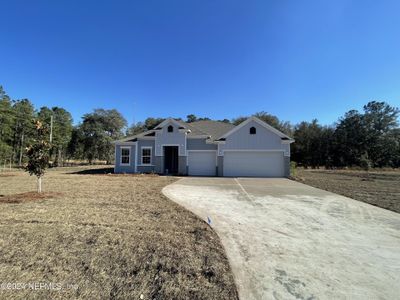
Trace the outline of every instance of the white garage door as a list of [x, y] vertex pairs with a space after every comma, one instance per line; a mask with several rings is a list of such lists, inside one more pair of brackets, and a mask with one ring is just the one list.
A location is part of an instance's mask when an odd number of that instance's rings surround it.
[[284, 159], [283, 152], [267, 152], [235, 151], [226, 151], [224, 153], [223, 176], [244, 177], [248, 176], [251, 177], [284, 177]]
[[189, 175], [206, 176], [216, 176], [216, 151], [188, 151], [188, 171]]

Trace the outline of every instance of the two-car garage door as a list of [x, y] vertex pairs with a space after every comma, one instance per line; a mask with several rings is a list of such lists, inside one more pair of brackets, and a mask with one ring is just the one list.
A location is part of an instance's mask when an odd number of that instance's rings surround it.
[[[223, 161], [223, 176], [238, 177], [284, 177], [285, 172], [284, 167], [284, 158], [283, 151], [225, 151]], [[207, 150], [201, 151], [192, 151], [188, 151], [188, 174], [196, 176], [216, 176], [216, 151]]]
[[223, 172], [224, 176], [241, 177], [284, 177], [284, 160], [283, 151], [224, 151], [224, 157]]

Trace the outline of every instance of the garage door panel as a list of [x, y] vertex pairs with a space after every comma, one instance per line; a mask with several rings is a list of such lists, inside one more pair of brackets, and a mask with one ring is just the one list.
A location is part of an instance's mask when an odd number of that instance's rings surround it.
[[189, 175], [200, 176], [216, 176], [216, 151], [188, 151], [188, 171]]
[[224, 154], [224, 176], [241, 177], [284, 177], [284, 161], [283, 152], [255, 151], [226, 151]]

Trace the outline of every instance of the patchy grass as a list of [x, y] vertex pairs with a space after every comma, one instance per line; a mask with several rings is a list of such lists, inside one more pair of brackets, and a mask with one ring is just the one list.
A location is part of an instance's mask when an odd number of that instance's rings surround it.
[[[0, 298], [14, 299], [29, 298], [86, 298], [94, 299], [115, 298], [140, 299], [142, 294], [144, 299], [238, 299], [237, 292], [227, 258], [218, 237], [207, 224], [180, 206], [165, 198], [160, 189], [176, 180], [171, 177], [145, 176], [98, 176], [85, 173], [88, 168], [61, 168], [49, 171], [43, 181], [44, 192], [58, 193], [56, 197], [21, 203], [0, 203], [0, 283], [39, 283], [54, 284], [54, 291], [45, 287], [40, 289], [0, 290]], [[36, 179], [22, 172], [14, 172], [12, 176], [0, 178], [0, 193], [6, 197], [36, 190]]]
[[369, 172], [357, 170], [321, 170], [302, 169], [300, 168], [296, 170], [295, 179], [309, 185], [339, 194], [383, 208], [400, 213], [400, 170], [394, 171], [373, 170]]
[[44, 193], [31, 192], [27, 192], [25, 193], [13, 194], [5, 196], [6, 195], [0, 195], [0, 204], [3, 203], [21, 203], [31, 201], [36, 201], [46, 199], [59, 197], [59, 196], [63, 194], [59, 193], [54, 193], [50, 192]]

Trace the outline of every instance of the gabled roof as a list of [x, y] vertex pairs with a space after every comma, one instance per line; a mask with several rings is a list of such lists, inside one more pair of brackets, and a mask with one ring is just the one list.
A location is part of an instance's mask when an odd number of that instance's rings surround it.
[[176, 120], [172, 118], [168, 118], [166, 119], [155, 127], [154, 129], [157, 130], [161, 129], [163, 127], [167, 124], [169, 123], [173, 123], [177, 125], [177, 126], [184, 127], [184, 125], [182, 125], [186, 123], [182, 122]]
[[180, 121], [170, 118], [169, 118], [156, 126], [155, 131], [160, 129], [171, 122], [179, 126], [179, 129], [188, 129], [188, 137], [199, 136], [206, 136], [212, 139], [215, 139], [235, 127], [233, 124], [216, 121], [208, 120], [198, 121], [189, 123]]
[[169, 118], [164, 121], [151, 130], [132, 136], [116, 141], [116, 143], [125, 142], [135, 142], [138, 138], [151, 137], [155, 136], [155, 132], [171, 122], [179, 126], [179, 129], [186, 129], [188, 137], [194, 137], [199, 136], [204, 137], [213, 141], [225, 141], [227, 136], [228, 136], [235, 132], [247, 124], [252, 121], [256, 122], [267, 129], [278, 135], [282, 140], [290, 143], [295, 141], [294, 140], [280, 131], [270, 125], [259, 119], [253, 116], [236, 126], [230, 123], [209, 120], [199, 121], [188, 123]]
[[[203, 134], [210, 136], [211, 139], [214, 140], [231, 130], [235, 127], [233, 124], [221, 122], [219, 121], [203, 120], [205, 121], [198, 121], [190, 123], [186, 123], [186, 124], [200, 132], [203, 132]], [[187, 136], [195, 135], [192, 129], [192, 132]]]
[[235, 127], [221, 136], [218, 140], [222, 141], [226, 139], [227, 137], [235, 132], [244, 126], [253, 121], [257, 123], [267, 129], [279, 136], [283, 140], [289, 141], [290, 142], [294, 142], [294, 140], [285, 134], [263, 121], [256, 117], [252, 116]]

